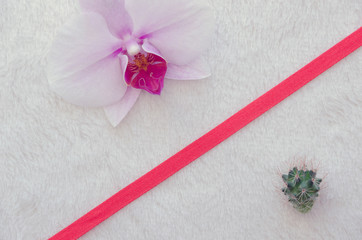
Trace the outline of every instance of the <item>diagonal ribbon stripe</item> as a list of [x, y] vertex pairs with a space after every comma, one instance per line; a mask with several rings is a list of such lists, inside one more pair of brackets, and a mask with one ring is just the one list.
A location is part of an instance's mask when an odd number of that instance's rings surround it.
[[288, 78], [254, 101], [221, 124], [168, 159], [117, 193], [57, 234], [50, 238], [50, 240], [69, 240], [77, 239], [144, 194], [161, 183], [192, 162], [218, 145], [257, 118], [314, 79], [360, 47], [362, 44], [362, 27], [356, 31]]

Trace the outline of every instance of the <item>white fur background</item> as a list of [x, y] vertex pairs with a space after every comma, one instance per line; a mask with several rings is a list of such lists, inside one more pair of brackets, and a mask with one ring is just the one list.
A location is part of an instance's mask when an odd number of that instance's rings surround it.
[[[48, 238], [200, 136], [299, 69], [362, 25], [362, 0], [270, 0], [266, 1], [236, 0], [209, 0], [217, 18], [217, 27], [212, 46], [207, 56], [213, 71], [212, 78], [200, 81], [167, 81], [162, 96], [158, 97], [144, 93], [125, 120], [116, 128], [111, 127], [101, 109], [82, 109], [64, 102], [49, 90], [46, 77], [47, 53], [58, 27], [79, 10], [75, 0], [0, 0], [0, 81], [0, 240], [27, 240]], [[362, 49], [360, 49], [234, 136], [105, 222], [82, 238], [88, 240], [155, 239], [360, 239], [362, 232], [362, 180]], [[285, 162], [296, 157], [306, 157], [320, 163], [320, 176], [328, 173], [320, 199], [310, 214], [302, 215], [296, 212], [284, 201], [278, 189], [281, 185], [276, 169], [285, 167]]]

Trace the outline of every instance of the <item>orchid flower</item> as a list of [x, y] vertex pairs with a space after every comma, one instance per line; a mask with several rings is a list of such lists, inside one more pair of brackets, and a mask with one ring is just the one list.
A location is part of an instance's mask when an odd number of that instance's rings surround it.
[[49, 53], [48, 77], [51, 88], [66, 101], [79, 106], [92, 107], [103, 107], [108, 118], [113, 126], [117, 126], [128, 113], [137, 100], [142, 90], [151, 94], [160, 95], [164, 85], [164, 79], [173, 79], [186, 80], [207, 78], [211, 73], [207, 65], [202, 59], [202, 54], [208, 47], [213, 30], [213, 15], [204, 0], [79, 0], [82, 11], [79, 15], [64, 25], [60, 30]]

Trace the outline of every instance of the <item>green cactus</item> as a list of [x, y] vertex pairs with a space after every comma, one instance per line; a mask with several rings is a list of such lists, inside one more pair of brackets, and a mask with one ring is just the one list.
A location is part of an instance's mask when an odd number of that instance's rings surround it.
[[281, 176], [283, 180], [286, 185], [282, 190], [285, 195], [289, 197], [289, 202], [292, 203], [293, 207], [302, 213], [306, 213], [311, 210], [317, 197], [318, 197], [318, 193], [320, 189], [320, 184], [322, 181], [322, 179], [316, 178], [316, 172], [312, 170], [299, 170], [295, 167], [289, 171], [288, 175], [285, 174]]

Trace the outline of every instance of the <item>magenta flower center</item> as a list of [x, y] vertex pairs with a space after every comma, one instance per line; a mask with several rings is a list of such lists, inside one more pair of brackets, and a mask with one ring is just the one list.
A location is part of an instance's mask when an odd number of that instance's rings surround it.
[[167, 64], [165, 60], [159, 56], [153, 54], [142, 51], [133, 56], [129, 56], [129, 62], [125, 74], [125, 80], [128, 86], [136, 88], [145, 90], [150, 93], [160, 95], [164, 85], [164, 79], [167, 69]]

